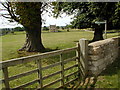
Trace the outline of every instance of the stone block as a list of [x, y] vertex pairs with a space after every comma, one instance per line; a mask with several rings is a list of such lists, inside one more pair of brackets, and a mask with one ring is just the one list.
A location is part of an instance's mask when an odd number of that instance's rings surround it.
[[95, 70], [89, 70], [89, 75], [92, 76], [96, 76], [100, 74], [103, 70], [102, 68], [101, 70], [99, 69], [97, 70], [93, 71]]
[[100, 65], [104, 63], [105, 63], [105, 59], [103, 57], [102, 59], [95, 61], [91, 61], [91, 65], [95, 66], [95, 67]]
[[98, 60], [102, 58], [104, 58], [104, 54], [102, 53], [103, 54], [95, 55], [89, 55], [88, 58], [90, 60]]
[[106, 68], [107, 64], [108, 63], [103, 63], [105, 64], [100, 64], [102, 65], [98, 66], [99, 69], [103, 69]]
[[93, 71], [97, 71], [98, 69], [98, 67], [96, 66], [89, 66], [89, 70]]
[[101, 53], [103, 53], [104, 49], [103, 51], [103, 47], [102, 49], [99, 45], [99, 47], [95, 47], [93, 48], [89, 47], [89, 51], [88, 54], [93, 55], [97, 55]]

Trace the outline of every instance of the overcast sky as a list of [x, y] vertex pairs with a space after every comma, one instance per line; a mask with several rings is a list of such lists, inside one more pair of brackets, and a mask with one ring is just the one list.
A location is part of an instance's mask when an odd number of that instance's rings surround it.
[[[46, 22], [41, 25], [44, 26], [55, 25], [60, 26], [64, 26], [68, 24], [71, 24], [69, 23], [73, 20], [71, 18], [74, 16], [68, 16], [64, 14], [63, 13], [62, 17], [56, 18], [58, 19], [51, 17], [53, 16], [48, 16], [48, 15], [46, 12], [43, 17], [43, 18], [45, 21]], [[7, 19], [2, 17], [1, 15], [0, 17], [0, 28], [15, 28], [13, 27], [21, 26], [21, 25], [14, 22], [15, 23], [10, 23]], [[3, 13], [1, 10], [0, 13]]]

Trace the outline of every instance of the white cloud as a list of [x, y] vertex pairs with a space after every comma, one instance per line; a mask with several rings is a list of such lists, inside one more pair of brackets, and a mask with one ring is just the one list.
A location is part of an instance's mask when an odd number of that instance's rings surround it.
[[64, 26], [68, 24], [73, 20], [71, 18], [74, 16], [68, 16], [64, 14], [63, 13], [62, 17], [58, 17], [57, 19], [52, 17], [53, 16], [49, 17], [48, 16], [45, 18], [46, 22], [45, 23], [47, 24], [42, 24], [47, 26], [51, 25]]

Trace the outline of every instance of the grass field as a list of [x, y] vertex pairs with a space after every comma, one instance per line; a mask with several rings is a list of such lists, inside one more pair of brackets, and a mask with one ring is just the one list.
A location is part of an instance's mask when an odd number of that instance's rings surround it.
[[[73, 30], [69, 32], [55, 32], [57, 33], [49, 32], [51, 33], [44, 32], [42, 33], [42, 37], [43, 43], [45, 47], [50, 49], [52, 50], [68, 48], [76, 46], [76, 42], [77, 43], [79, 39], [84, 38], [89, 39], [87, 40], [92, 40], [93, 36], [93, 32], [89, 32], [82, 30]], [[24, 44], [25, 40], [25, 32], [15, 32], [15, 35], [10, 34], [3, 36], [0, 37], [1, 39], [2, 37], [2, 60], [7, 60], [9, 59], [16, 58], [28, 55], [36, 54], [38, 53], [21, 53], [16, 50], [20, 49]], [[102, 76], [98, 77], [98, 80], [95, 86], [95, 87], [100, 88], [116, 88], [118, 87], [117, 82], [118, 77], [117, 72], [111, 75], [107, 74], [106, 74]], [[36, 68], [36, 66], [32, 65], [34, 62], [29, 64], [24, 65], [20, 65], [10, 68], [10, 75], [11, 75], [22, 72], [28, 70]], [[27, 79], [22, 78], [20, 82], [17, 81], [11, 82], [11, 87], [15, 86], [16, 84], [18, 85], [22, 82], [26, 82], [30, 80], [28, 79], [32, 79], [29, 77], [31, 76], [27, 77]], [[117, 36], [120, 34], [116, 33], [108, 33], [108, 38]], [[49, 61], [45, 61], [48, 62], [44, 64], [46, 64], [50, 62], [51, 64], [51, 58]], [[57, 71], [57, 68], [53, 68], [53, 71]], [[110, 70], [110, 72], [114, 72], [114, 70]], [[34, 75], [32, 76], [37, 76], [35, 75]], [[113, 67], [114, 69], [114, 64]], [[47, 70], [46, 72], [48, 72]], [[51, 80], [53, 80], [52, 78]], [[18, 72], [15, 72], [16, 71]], [[23, 80], [25, 81], [22, 81]]]
[[[92, 39], [93, 35], [93, 33], [91, 32], [87, 33], [89, 32], [79, 31], [75, 31], [71, 32], [67, 32], [51, 33], [53, 32], [49, 33], [42, 33], [42, 37], [43, 43], [46, 48], [55, 49], [61, 49], [65, 48], [74, 47], [79, 39], [83, 38]], [[2, 36], [2, 55], [3, 53], [2, 58], [4, 60], [6, 60], [22, 56], [21, 54], [18, 54], [17, 50], [21, 48], [24, 44], [25, 40], [25, 33], [23, 32], [16, 32], [15, 35], [8, 35]]]
[[[53, 32], [49, 33], [42, 33], [42, 37], [43, 43], [46, 48], [49, 48], [54, 50], [55, 49], [61, 49], [65, 48], [74, 47], [79, 39], [84, 38], [89, 39], [87, 40], [92, 40], [93, 36], [93, 32], [89, 32], [81, 31], [77, 30], [77, 31], [66, 32], [52, 33]], [[26, 54], [24, 55], [25, 54], [20, 54], [16, 51], [19, 49], [24, 45], [25, 39], [25, 32], [15, 32], [15, 35], [10, 34], [0, 37], [1, 39], [2, 37], [2, 60], [6, 60], [19, 57], [25, 56]], [[108, 38], [115, 36], [119, 35], [117, 34], [119, 33], [109, 33], [108, 36]], [[27, 53], [28, 56], [29, 55], [34, 54], [36, 53]]]

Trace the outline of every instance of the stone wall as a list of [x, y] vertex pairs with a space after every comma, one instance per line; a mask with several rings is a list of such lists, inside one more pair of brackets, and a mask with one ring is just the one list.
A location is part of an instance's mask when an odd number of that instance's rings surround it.
[[120, 45], [120, 37], [114, 37], [116, 38], [111, 38], [95, 42], [89, 44], [88, 47], [89, 48], [88, 52], [89, 50], [88, 54], [88, 58], [89, 70], [89, 74], [92, 75], [98, 75], [105, 69], [107, 65], [111, 64], [112, 62], [118, 58], [118, 56], [120, 56], [119, 50], [118, 48]]

